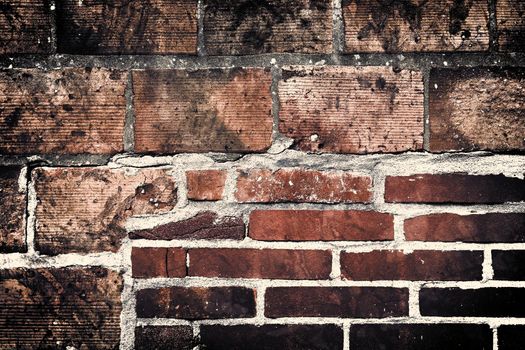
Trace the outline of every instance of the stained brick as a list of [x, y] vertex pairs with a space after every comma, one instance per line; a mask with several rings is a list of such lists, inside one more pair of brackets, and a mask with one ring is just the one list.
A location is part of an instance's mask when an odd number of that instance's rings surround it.
[[496, 13], [498, 33], [498, 40], [500, 51], [525, 51], [525, 3], [521, 0], [498, 0], [496, 3]]
[[193, 331], [191, 326], [147, 326], [143, 327], [139, 327], [135, 328], [135, 350], [171, 350], [175, 349], [180, 350], [192, 350], [197, 343], [193, 338]]
[[518, 350], [522, 349], [523, 345], [523, 335], [525, 332], [525, 326], [521, 325], [505, 325], [498, 327], [498, 350]]
[[514, 280], [521, 281], [525, 280], [525, 250], [514, 250], [508, 251], [496, 250], [492, 252], [492, 265], [494, 272], [494, 279], [501, 280]]
[[331, 255], [329, 251], [309, 250], [294, 250], [272, 249], [261, 250], [255, 249], [189, 249], [189, 276], [240, 278], [261, 278], [284, 279], [328, 279], [331, 271]]
[[105, 167], [84, 167], [80, 168], [37, 168], [33, 174], [35, 182], [38, 203], [36, 210], [36, 234], [35, 240], [36, 248], [43, 254], [55, 255], [61, 253], [111, 251], [118, 251], [122, 239], [127, 235], [123, 223], [130, 215], [162, 213], [170, 211], [176, 203], [176, 186], [172, 178], [165, 170], [155, 169], [144, 169], [135, 174], [129, 169], [112, 169]]
[[66, 68], [47, 72], [36, 69], [20, 69], [0, 71], [0, 152], [4, 154], [78, 154], [82, 153], [93, 154], [113, 154], [123, 150], [123, 136], [125, 113], [125, 99], [126, 73], [119, 71], [95, 68], [91, 69]]
[[250, 214], [249, 235], [252, 239], [270, 241], [320, 241], [343, 240], [361, 240], [365, 241], [382, 240], [394, 240], [393, 216], [389, 214], [370, 211], [335, 210], [256, 210]]
[[423, 145], [423, 81], [421, 72], [405, 70], [395, 72], [388, 67], [324, 67], [320, 68], [306, 67], [293, 67], [283, 69], [283, 78], [279, 83], [280, 111], [279, 131], [283, 134], [295, 140], [295, 148], [305, 151], [347, 153], [398, 152], [412, 150], [421, 150]]
[[25, 235], [25, 220], [26, 198], [25, 190], [19, 186], [19, 179], [22, 168], [19, 166], [0, 166], [0, 253], [17, 252], [22, 252], [27, 251]]
[[465, 68], [463, 69], [435, 69], [431, 71], [429, 89], [430, 150], [435, 152], [484, 150], [499, 151], [525, 151], [525, 118], [523, 118], [525, 111], [522, 101], [525, 100], [525, 69], [513, 68]]
[[173, 153], [178, 152], [204, 152], [208, 151], [227, 152], [258, 152], [266, 150], [271, 144], [273, 119], [271, 113], [271, 98], [270, 87], [272, 78], [269, 70], [254, 68], [217, 69], [191, 71], [181, 70], [150, 70], [133, 72], [134, 100], [136, 114], [135, 139], [135, 151], [140, 152]]
[[185, 277], [186, 273], [186, 250], [179, 248], [143, 248], [133, 247], [131, 255], [133, 277], [138, 278], [167, 277]]
[[226, 172], [222, 170], [204, 170], [200, 171], [187, 171], [186, 176], [188, 192], [187, 195], [188, 199], [195, 200], [205, 200], [212, 201], [221, 200], [223, 195], [226, 178]]

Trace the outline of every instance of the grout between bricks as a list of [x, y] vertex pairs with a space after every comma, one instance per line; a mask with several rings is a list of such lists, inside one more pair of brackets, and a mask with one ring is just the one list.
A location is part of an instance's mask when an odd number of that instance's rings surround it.
[[134, 97], [132, 76], [132, 72], [128, 72], [128, 77], [126, 86], [125, 91], [126, 109], [125, 116], [125, 120], [123, 140], [124, 144], [123, 145], [124, 151], [133, 153], [135, 149], [135, 135], [134, 131], [135, 125], [134, 102]]

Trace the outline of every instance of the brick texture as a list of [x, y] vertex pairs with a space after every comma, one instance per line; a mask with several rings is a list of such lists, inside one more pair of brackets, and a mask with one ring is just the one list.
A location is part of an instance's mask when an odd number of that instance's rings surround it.
[[220, 170], [203, 170], [201, 171], [186, 171], [186, 178], [188, 191], [187, 195], [188, 199], [195, 200], [206, 200], [210, 201], [221, 200], [223, 195], [227, 172]]
[[192, 350], [197, 343], [193, 338], [193, 331], [191, 326], [147, 326], [143, 327], [139, 327], [135, 328], [135, 350], [170, 350], [174, 349], [181, 350]]
[[492, 253], [492, 263], [494, 274], [494, 279], [499, 280], [510, 280], [525, 281], [525, 250], [513, 250], [509, 251], [495, 250]]
[[25, 220], [26, 196], [24, 192], [19, 185], [19, 179], [21, 170], [21, 166], [0, 166], [0, 253], [21, 252], [26, 251]]
[[137, 278], [170, 277], [186, 277], [186, 252], [184, 249], [176, 248], [141, 248], [133, 247], [131, 252], [132, 270], [133, 277]]
[[520, 0], [498, 0], [496, 4], [496, 10], [499, 46], [501, 51], [514, 51], [525, 52], [525, 3]]
[[525, 326], [521, 325], [504, 325], [499, 327], [498, 328], [498, 350], [519, 350], [523, 346], [522, 337], [525, 330]]

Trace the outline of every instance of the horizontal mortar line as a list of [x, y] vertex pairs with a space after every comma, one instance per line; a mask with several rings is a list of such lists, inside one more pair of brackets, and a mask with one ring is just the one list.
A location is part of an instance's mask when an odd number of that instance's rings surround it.
[[84, 255], [75, 253], [66, 254], [62, 254], [54, 256], [36, 255], [32, 253], [18, 253], [4, 254], [0, 255], [0, 269], [23, 268], [34, 268], [73, 267], [77, 266], [82, 267], [89, 267], [93, 266], [102, 267], [118, 271], [124, 268], [124, 256], [120, 253], [109, 253], [104, 253], [88, 254]]

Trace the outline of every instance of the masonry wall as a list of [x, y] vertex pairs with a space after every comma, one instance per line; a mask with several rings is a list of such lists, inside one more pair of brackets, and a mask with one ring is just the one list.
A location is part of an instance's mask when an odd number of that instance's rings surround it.
[[0, 9], [0, 349], [523, 349], [525, 318], [525, 3], [520, 0], [353, 1], [341, 0], [127, 0], [3, 0]]

